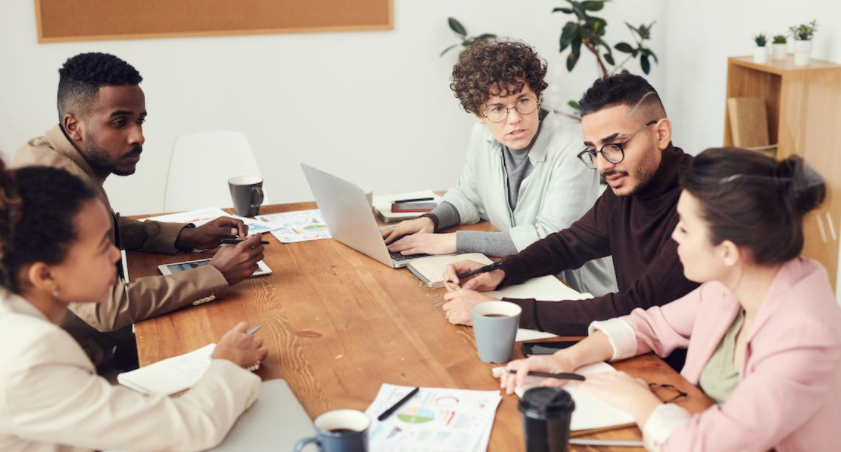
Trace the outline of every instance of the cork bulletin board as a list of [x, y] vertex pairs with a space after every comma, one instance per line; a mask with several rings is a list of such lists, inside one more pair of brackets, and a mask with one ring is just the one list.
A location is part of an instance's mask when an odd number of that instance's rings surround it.
[[39, 43], [76, 41], [229, 35], [290, 33], [371, 30], [393, 30], [393, 0], [34, 0]]

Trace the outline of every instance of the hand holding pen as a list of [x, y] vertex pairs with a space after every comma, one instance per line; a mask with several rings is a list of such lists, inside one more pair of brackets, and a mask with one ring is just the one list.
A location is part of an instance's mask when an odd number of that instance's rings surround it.
[[[448, 290], [452, 291], [462, 289], [468, 289], [483, 292], [495, 290], [505, 277], [504, 271], [498, 271], [502, 261], [489, 265], [485, 265], [469, 260], [465, 260], [447, 266], [443, 276]], [[465, 278], [471, 278], [466, 281]]]
[[500, 385], [508, 394], [512, 394], [517, 387], [524, 387], [527, 377], [539, 380], [538, 386], [553, 386], [557, 387], [565, 385], [570, 381], [584, 381], [585, 377], [579, 374], [569, 373], [573, 369], [555, 355], [534, 355], [526, 359], [522, 359], [511, 361], [506, 368], [494, 369], [494, 376], [500, 379]]
[[220, 339], [213, 353], [213, 358], [218, 359], [225, 359], [231, 361], [241, 367], [247, 368], [253, 366], [266, 358], [268, 352], [267, 348], [263, 345], [263, 337], [254, 335], [259, 326], [252, 328], [248, 331], [246, 322], [240, 322]]

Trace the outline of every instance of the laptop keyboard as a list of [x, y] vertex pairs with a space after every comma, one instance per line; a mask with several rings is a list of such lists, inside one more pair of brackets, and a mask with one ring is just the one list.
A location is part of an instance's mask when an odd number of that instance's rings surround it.
[[390, 252], [390, 256], [392, 260], [397, 261], [402, 261], [423, 257], [427, 257], [431, 255], [427, 254], [421, 254], [407, 255], [403, 255], [398, 252]]

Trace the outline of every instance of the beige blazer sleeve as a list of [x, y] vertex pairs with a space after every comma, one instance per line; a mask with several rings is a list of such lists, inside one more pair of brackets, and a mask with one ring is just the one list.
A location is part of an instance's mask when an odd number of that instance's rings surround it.
[[109, 449], [143, 451], [197, 451], [213, 447], [220, 443], [241, 413], [255, 401], [259, 393], [260, 381], [258, 377], [228, 361], [215, 359], [204, 376], [190, 391], [175, 399], [164, 396], [145, 396], [120, 386], [112, 386], [104, 379], [94, 374], [92, 366], [76, 343], [58, 328], [52, 328], [50, 332], [30, 342], [13, 361], [4, 389], [6, 412], [13, 435], [23, 440], [40, 443], [58, 443], [81, 449], [98, 450]]
[[84, 322], [100, 331], [113, 331], [148, 318], [164, 314], [185, 306], [196, 305], [223, 297], [229, 288], [226, 278], [215, 268], [207, 264], [205, 266], [166, 276], [154, 276], [139, 278], [127, 284], [120, 278], [114, 287], [111, 298], [106, 303], [75, 303], [70, 305], [70, 310]]
[[123, 250], [136, 250], [153, 253], [166, 254], [174, 254], [178, 251], [175, 246], [175, 242], [182, 229], [190, 223], [173, 223], [150, 221], [141, 221], [121, 216], [115, 212], [120, 235], [120, 245]]

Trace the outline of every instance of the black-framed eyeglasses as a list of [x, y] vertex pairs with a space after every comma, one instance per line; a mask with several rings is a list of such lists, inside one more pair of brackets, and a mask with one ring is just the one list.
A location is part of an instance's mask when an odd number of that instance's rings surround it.
[[650, 390], [665, 403], [671, 403], [688, 396], [688, 394], [680, 390], [673, 385], [667, 384], [649, 383], [648, 385]]
[[608, 143], [604, 145], [598, 150], [585, 149], [576, 156], [588, 167], [592, 169], [597, 169], [596, 162], [599, 152], [608, 162], [616, 164], [624, 161], [624, 145], [635, 136], [651, 125], [656, 124], [658, 120], [651, 120], [639, 129], [620, 142], [614, 143]]
[[527, 115], [536, 111], [540, 104], [540, 101], [535, 97], [531, 95], [523, 95], [516, 100], [515, 106], [511, 107], [507, 107], [501, 104], [491, 104], [481, 113], [485, 118], [494, 123], [502, 122], [507, 118], [509, 109], [516, 109], [520, 115]]

